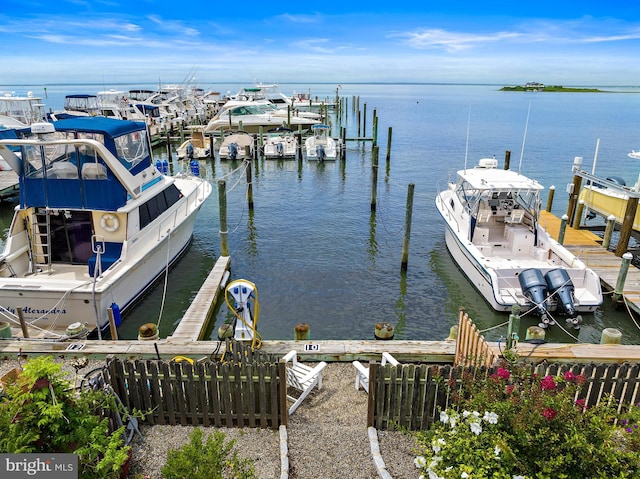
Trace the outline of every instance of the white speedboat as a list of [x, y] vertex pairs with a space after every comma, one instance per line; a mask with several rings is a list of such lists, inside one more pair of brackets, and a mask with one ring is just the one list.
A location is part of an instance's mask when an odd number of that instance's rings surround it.
[[317, 117], [298, 116], [294, 113], [281, 110], [271, 103], [265, 101], [243, 100], [229, 100], [208, 123], [205, 132], [214, 133], [229, 130], [241, 129], [250, 133], [258, 133], [262, 127], [263, 131], [284, 126], [296, 130], [308, 130], [311, 126], [319, 123]]
[[553, 324], [556, 314], [564, 316], [568, 324], [577, 329], [582, 321], [581, 312], [594, 312], [603, 300], [600, 280], [597, 274], [549, 235], [540, 222], [540, 194], [543, 188], [539, 183], [516, 172], [497, 168], [497, 159], [481, 159], [478, 166], [458, 171], [456, 183], [450, 182], [448, 188], [436, 195], [436, 207], [446, 223], [445, 239], [447, 247], [453, 258], [471, 282], [496, 311], [510, 311], [514, 305], [520, 305], [522, 314], [535, 314], [540, 317], [539, 324], [543, 327]]
[[0, 128], [10, 129], [24, 127], [36, 122], [45, 121], [46, 117], [45, 106], [42, 102], [41, 98], [35, 96], [30, 92], [25, 96], [17, 96], [9, 92], [5, 92], [0, 98]]
[[298, 147], [298, 143], [296, 135], [291, 129], [285, 128], [277, 128], [269, 131], [264, 139], [263, 150], [265, 158], [270, 159], [295, 158], [297, 154]]
[[203, 133], [202, 128], [198, 127], [192, 128], [191, 138], [184, 141], [176, 151], [179, 159], [192, 159], [196, 158], [199, 159], [206, 158], [211, 156], [211, 148], [208, 140]]
[[245, 131], [228, 131], [225, 134], [219, 149], [219, 160], [229, 160], [252, 159], [254, 152], [254, 137]]
[[311, 127], [312, 135], [305, 140], [305, 147], [307, 159], [320, 160], [318, 161], [329, 160], [335, 160], [337, 157], [337, 142], [329, 135], [330, 127], [324, 124], [318, 124]]
[[187, 172], [165, 177], [153, 163], [150, 144], [145, 123], [85, 116], [48, 123], [35, 123], [29, 128], [16, 131], [18, 139], [0, 139], [0, 155], [20, 177], [20, 196], [0, 259], [0, 320], [10, 322], [15, 336], [21, 335], [21, 321], [25, 326], [29, 337], [62, 338], [83, 329], [100, 333], [108, 325], [110, 311], [117, 325], [123, 314], [185, 250], [190, 241], [197, 213], [211, 192], [211, 184]]

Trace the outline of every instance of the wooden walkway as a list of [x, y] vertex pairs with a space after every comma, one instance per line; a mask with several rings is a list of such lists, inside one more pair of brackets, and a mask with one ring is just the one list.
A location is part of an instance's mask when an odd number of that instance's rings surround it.
[[[615, 253], [602, 247], [602, 238], [587, 229], [575, 229], [567, 225], [563, 242], [564, 246], [598, 274], [604, 289], [610, 292], [614, 291], [617, 281], [622, 261]], [[631, 310], [640, 314], [640, 269], [632, 266], [628, 271], [622, 293], [625, 300]], [[541, 219], [546, 229], [554, 238], [558, 238], [561, 223], [561, 219], [543, 210]]]
[[175, 330], [170, 338], [176, 340], [186, 340], [197, 341], [202, 339], [210, 319], [213, 315], [213, 311], [218, 303], [220, 295], [223, 294], [223, 282], [226, 271], [228, 271], [230, 266], [230, 257], [226, 256], [220, 256], [210, 273], [199, 290], [196, 296], [180, 321]]

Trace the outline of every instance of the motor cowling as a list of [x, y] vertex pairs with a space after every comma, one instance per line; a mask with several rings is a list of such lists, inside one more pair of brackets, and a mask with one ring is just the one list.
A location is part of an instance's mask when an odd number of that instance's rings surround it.
[[573, 284], [567, 271], [563, 269], [560, 268], [548, 271], [545, 275], [545, 279], [549, 290], [549, 294], [555, 297], [561, 313], [567, 316], [567, 322], [572, 324], [574, 328], [578, 329], [582, 321], [582, 317], [576, 313], [575, 298], [575, 289]]
[[540, 327], [546, 328], [552, 322], [549, 318], [547, 308], [548, 286], [544, 276], [540, 270], [536, 269], [528, 269], [522, 271], [518, 277], [521, 288], [523, 294], [529, 301], [535, 305], [535, 312], [540, 316], [541, 320]]
[[238, 151], [238, 144], [234, 142], [229, 144], [228, 149], [228, 158], [233, 160], [237, 159]]
[[323, 145], [317, 145], [316, 148], [316, 155], [319, 160], [324, 160], [326, 156], [325, 150]]

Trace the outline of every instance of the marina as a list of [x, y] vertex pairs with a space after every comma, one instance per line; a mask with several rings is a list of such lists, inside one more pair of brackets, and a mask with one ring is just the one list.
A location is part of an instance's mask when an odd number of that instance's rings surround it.
[[[469, 107], [472, 103], [470, 149], [501, 156], [505, 149], [520, 150], [524, 120], [531, 96], [499, 92], [488, 86], [411, 86], [377, 87], [357, 85], [340, 90], [347, 100], [344, 123], [347, 138], [370, 137], [374, 125], [370, 116], [377, 110], [380, 151], [384, 153], [387, 129], [393, 128], [393, 143], [388, 164], [381, 153], [380, 176], [375, 214], [371, 214], [371, 142], [347, 141], [345, 161], [324, 163], [290, 160], [254, 161], [252, 190], [256, 208], [251, 213], [247, 208], [245, 175], [240, 162], [200, 161], [201, 174], [214, 183], [225, 177], [228, 186], [237, 185], [228, 192], [229, 239], [232, 277], [245, 277], [258, 286], [262, 305], [260, 331], [266, 340], [290, 338], [295, 325], [304, 322], [311, 326], [311, 337], [320, 340], [356, 340], [372, 337], [374, 324], [381, 319], [395, 325], [396, 339], [441, 340], [456, 321], [458, 307], [465, 306], [482, 330], [504, 322], [504, 316], [491, 311], [472, 289], [448, 256], [443, 242], [442, 225], [434, 218], [432, 203], [439, 178], [446, 176], [449, 169], [442, 158], [463, 158]], [[220, 254], [217, 201], [215, 192], [207, 201], [195, 225], [194, 238], [183, 259], [174, 265], [167, 288], [156, 287], [131, 311], [136, 323], [125, 321], [119, 329], [120, 339], [135, 339], [139, 324], [159, 322], [162, 337], [168, 337], [177, 326]], [[554, 140], [554, 130], [535, 116], [548, 114], [548, 97], [541, 95], [533, 103], [523, 169], [548, 187], [564, 176], [570, 181], [569, 167], [578, 146], [588, 144], [583, 128], [569, 146]], [[637, 329], [626, 312], [609, 310], [607, 297], [602, 308], [586, 318], [578, 337], [580, 341], [598, 343], [603, 322], [623, 330], [623, 341], [634, 342]], [[416, 183], [416, 198], [408, 272], [400, 272], [403, 223], [408, 183]], [[544, 152], [567, 159], [554, 170], [543, 167]], [[557, 193], [553, 209], [559, 217], [566, 208], [567, 198]], [[333, 96], [333, 85], [312, 85], [311, 90], [322, 96]], [[630, 131], [618, 127], [614, 143], [629, 141]], [[222, 305], [212, 331], [231, 314]], [[424, 134], [416, 141], [413, 126], [419, 120], [424, 126]], [[590, 95], [590, 108], [598, 108], [603, 96]], [[549, 340], [572, 341], [568, 336], [549, 332]], [[621, 109], [616, 97], [608, 96], [606, 105]], [[488, 337], [504, 335], [505, 329], [488, 331]], [[613, 142], [603, 137], [601, 155]], [[156, 155], [165, 159], [166, 147], [157, 147]], [[354, 116], [356, 99], [358, 94], [360, 118]], [[175, 171], [182, 167], [179, 162], [169, 161]], [[486, 132], [486, 125], [497, 123], [498, 127]], [[238, 90], [222, 86], [219, 91]], [[620, 146], [625, 156], [629, 148]], [[496, 117], [485, 117], [488, 110]]]

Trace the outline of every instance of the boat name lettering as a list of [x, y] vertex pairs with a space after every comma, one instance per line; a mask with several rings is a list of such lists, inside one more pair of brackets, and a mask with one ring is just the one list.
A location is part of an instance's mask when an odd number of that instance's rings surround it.
[[[67, 310], [63, 308], [64, 309], [57, 308], [49, 309], [40, 309], [34, 308], [30, 306], [22, 307], [22, 312], [25, 314], [36, 314], [40, 315], [45, 314], [67, 314]], [[4, 308], [9, 312], [13, 314], [17, 314], [16, 308], [10, 307]]]

